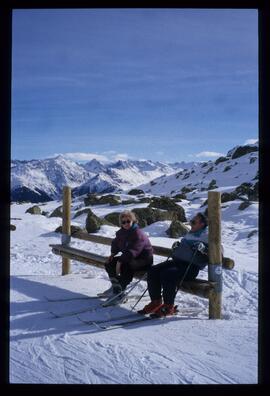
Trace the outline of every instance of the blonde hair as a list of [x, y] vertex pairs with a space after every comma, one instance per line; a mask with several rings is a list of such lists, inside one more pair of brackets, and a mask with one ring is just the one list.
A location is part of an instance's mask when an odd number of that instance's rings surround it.
[[125, 217], [129, 218], [133, 223], [137, 223], [137, 219], [135, 213], [131, 211], [127, 210], [124, 210], [124, 211], [120, 213], [119, 218], [119, 223], [121, 227], [122, 219]]

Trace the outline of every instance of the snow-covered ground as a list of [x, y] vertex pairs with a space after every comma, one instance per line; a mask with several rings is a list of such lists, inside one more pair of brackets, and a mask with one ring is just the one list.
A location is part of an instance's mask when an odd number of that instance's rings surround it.
[[[258, 229], [258, 204], [254, 203], [243, 211], [237, 210], [240, 201], [227, 202], [222, 211], [222, 240], [225, 256], [235, 259], [235, 269], [223, 272], [223, 320], [208, 320], [208, 301], [189, 294], [178, 292], [176, 299], [180, 309], [181, 316], [162, 321], [136, 323], [127, 327], [106, 331], [82, 323], [75, 316], [58, 319], [53, 318], [49, 311], [62, 312], [90, 307], [97, 307], [101, 301], [97, 299], [85, 299], [60, 302], [49, 302], [45, 298], [92, 296], [110, 286], [105, 270], [72, 261], [72, 274], [61, 277], [61, 258], [51, 252], [50, 244], [60, 243], [61, 236], [53, 231], [61, 224], [61, 219], [24, 213], [32, 204], [12, 204], [10, 217], [22, 220], [11, 220], [17, 229], [11, 232], [11, 268], [10, 383], [90, 384], [257, 384], [258, 290], [258, 234], [248, 237], [249, 233]], [[153, 244], [171, 247], [174, 240], [167, 237], [165, 232], [171, 222], [167, 221], [153, 224], [143, 229], [148, 233]], [[81, 314], [84, 319], [101, 319], [128, 313], [136, 299], [131, 299], [119, 307], [110, 307]], [[109, 255], [109, 247], [85, 241], [73, 239], [72, 246], [105, 255]], [[201, 201], [181, 202], [188, 218], [199, 210]], [[115, 209], [107, 205], [90, 207], [94, 213], [101, 216]], [[113, 237], [118, 227], [102, 226], [100, 234]], [[41, 206], [42, 210], [51, 212], [60, 202], [53, 201]], [[142, 293], [146, 286], [144, 281], [134, 289], [134, 296]], [[72, 224], [84, 224], [85, 214], [73, 220]], [[148, 301], [148, 295], [138, 304], [139, 309]], [[207, 278], [207, 269], [200, 273], [200, 278]], [[165, 259], [160, 257], [155, 257], [155, 263]], [[117, 211], [123, 210], [124, 206], [117, 206]], [[141, 203], [137, 207], [148, 206]]]

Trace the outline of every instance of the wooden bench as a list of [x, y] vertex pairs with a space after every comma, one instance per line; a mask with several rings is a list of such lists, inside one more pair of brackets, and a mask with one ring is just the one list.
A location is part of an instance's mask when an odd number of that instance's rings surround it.
[[[93, 265], [100, 268], [104, 268], [104, 265], [107, 258], [102, 256], [72, 247], [59, 244], [51, 244], [53, 254], [55, 254], [68, 259], [74, 260], [88, 264]], [[183, 282], [180, 290], [199, 296], [205, 298], [209, 298], [209, 294], [214, 287], [214, 283], [206, 280], [199, 279], [195, 279], [194, 281]], [[135, 278], [140, 278], [146, 273], [143, 271], [136, 271], [134, 275]]]
[[[98, 267], [103, 269], [107, 257], [83, 250], [72, 247], [70, 245], [56, 244], [51, 244], [52, 252], [64, 258], [74, 260]], [[214, 289], [215, 283], [210, 281], [197, 278], [193, 281], [184, 281], [179, 289], [185, 292], [196, 295], [203, 298], [209, 298], [210, 293]], [[106, 237], [98, 235], [90, 234], [80, 231], [78, 231], [72, 234], [72, 237], [75, 238], [105, 245], [111, 245], [113, 238]], [[171, 253], [171, 249], [154, 245], [153, 248], [155, 255], [163, 256], [167, 258]], [[232, 269], [235, 263], [231, 259], [224, 257], [222, 263], [223, 268], [228, 269]], [[136, 271], [134, 277], [137, 278], [141, 278], [144, 273], [143, 271]]]

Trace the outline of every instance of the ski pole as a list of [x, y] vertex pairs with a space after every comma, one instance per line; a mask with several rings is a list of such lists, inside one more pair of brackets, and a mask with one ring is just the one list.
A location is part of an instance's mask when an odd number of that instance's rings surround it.
[[[148, 289], [148, 287], [147, 287], [139, 298], [133, 306], [132, 308], [131, 306], [131, 310], [133, 310], [137, 305], [143, 297], [147, 291]], [[165, 262], [168, 262], [172, 255], [172, 253], [170, 253]]]
[[[137, 305], [143, 297], [147, 291], [148, 289], [148, 287], [147, 287], [139, 298], [133, 306], [132, 308], [131, 306], [131, 310], [133, 310]], [[172, 255], [172, 253], [170, 253], [165, 262], [168, 262]]]
[[204, 244], [201, 242], [200, 242], [197, 247], [193, 254], [189, 264], [177, 288], [176, 293], [176, 295], [178, 291], [180, 287], [181, 287], [187, 273], [189, 269], [192, 264], [197, 253], [199, 250], [202, 254], [204, 250]]
[[143, 297], [147, 291], [148, 289], [148, 287], [147, 287], [139, 298], [133, 306], [132, 308], [131, 306], [131, 310], [133, 310], [137, 305]]
[[112, 297], [108, 300], [106, 301], [102, 304], [101, 305], [105, 307], [108, 305], [109, 305], [119, 297], [125, 294], [127, 296], [141, 281], [146, 279], [147, 275], [147, 273], [145, 273], [141, 278], [132, 285], [131, 285], [125, 290], [120, 292]]

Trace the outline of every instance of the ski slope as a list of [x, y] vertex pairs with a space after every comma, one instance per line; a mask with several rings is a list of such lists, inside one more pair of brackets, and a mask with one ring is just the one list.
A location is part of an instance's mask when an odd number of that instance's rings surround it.
[[[239, 202], [231, 201], [222, 210], [222, 241], [225, 255], [234, 259], [236, 264], [232, 271], [223, 270], [223, 320], [208, 320], [208, 301], [189, 294], [178, 292], [176, 300], [180, 310], [179, 317], [162, 321], [136, 323], [131, 326], [106, 331], [82, 323], [74, 316], [58, 319], [53, 318], [49, 311], [60, 313], [89, 307], [91, 311], [81, 314], [81, 318], [98, 320], [129, 313], [136, 300], [132, 299], [118, 307], [99, 308], [100, 299], [77, 299], [61, 302], [49, 302], [45, 298], [75, 298], [95, 295], [110, 286], [105, 270], [72, 261], [72, 274], [61, 277], [61, 258], [51, 253], [49, 244], [60, 243], [60, 234], [53, 232], [61, 223], [61, 219], [29, 214], [24, 212], [33, 204], [12, 204], [10, 217], [22, 220], [11, 220], [17, 229], [11, 232], [11, 286], [10, 299], [11, 303], [10, 330], [10, 383], [76, 384], [257, 384], [258, 336], [258, 235], [246, 236], [258, 228], [258, 204], [254, 203], [243, 211], [238, 211]], [[165, 232], [171, 222], [166, 221], [153, 224], [143, 229], [148, 233], [153, 244], [170, 247], [175, 240], [167, 237]], [[110, 247], [73, 239], [72, 246], [107, 255]], [[201, 209], [198, 202], [181, 201], [188, 218]], [[115, 209], [107, 205], [90, 207], [99, 217]], [[113, 237], [118, 227], [102, 226], [100, 234]], [[53, 201], [41, 206], [42, 210], [51, 212], [60, 202]], [[134, 296], [142, 293], [147, 285], [142, 281], [134, 290]], [[85, 223], [85, 214], [71, 221], [73, 225]], [[138, 304], [139, 309], [149, 301], [147, 297]], [[207, 278], [207, 270], [200, 272], [200, 278]], [[155, 263], [165, 260], [160, 257], [155, 257]], [[125, 206], [118, 206], [117, 211], [123, 210]], [[187, 313], [186, 309], [192, 309], [192, 313]]]

